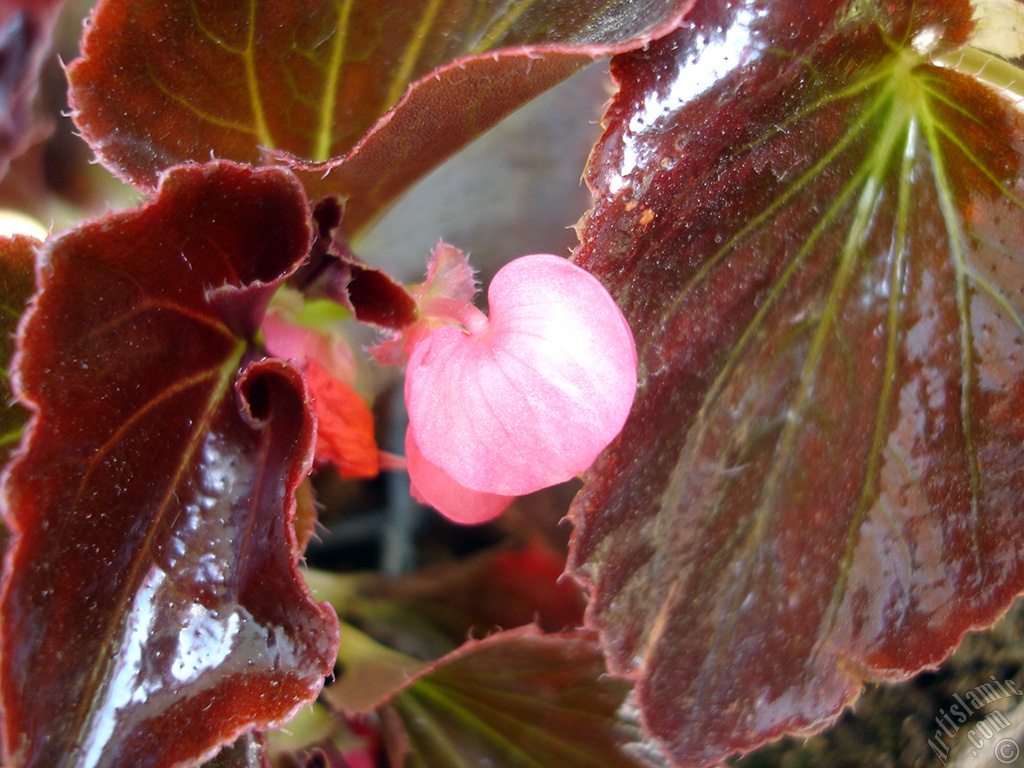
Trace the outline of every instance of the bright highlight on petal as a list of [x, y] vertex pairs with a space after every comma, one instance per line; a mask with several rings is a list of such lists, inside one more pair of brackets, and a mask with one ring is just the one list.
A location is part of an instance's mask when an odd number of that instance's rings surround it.
[[[439, 327], [418, 343], [411, 355], [405, 386], [411, 435], [425, 460], [471, 490], [508, 496], [523, 495], [566, 480], [586, 470], [623, 427], [635, 394], [637, 358], [632, 335], [621, 312], [603, 286], [590, 273], [555, 255], [531, 255], [514, 260], [497, 273], [489, 289], [490, 319], [467, 331], [453, 326]], [[421, 479], [413, 478], [422, 491]]]

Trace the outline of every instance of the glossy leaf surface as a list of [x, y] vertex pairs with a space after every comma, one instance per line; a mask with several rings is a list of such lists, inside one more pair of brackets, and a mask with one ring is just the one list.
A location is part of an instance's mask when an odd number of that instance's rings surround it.
[[269, 148], [315, 163], [346, 156], [388, 110], [399, 102], [409, 84], [418, 81], [395, 113], [379, 124], [371, 138], [320, 186], [318, 172], [308, 177], [313, 187], [350, 196], [349, 224], [354, 232], [377, 208], [435, 164], [518, 106], [599, 56], [640, 44], [674, 27], [691, 0], [620, 0], [610, 3], [575, 0], [518, 3], [421, 0], [380, 2], [320, 0], [251, 2], [171, 0], [105, 0], [97, 6], [78, 61], [69, 70], [76, 122], [103, 162], [137, 185], [151, 187], [160, 168], [189, 159], [203, 161], [212, 155], [257, 164]]
[[177, 168], [164, 178], [156, 199], [139, 210], [115, 213], [49, 240], [42, 253], [40, 293], [22, 330], [15, 368], [18, 396], [34, 411], [27, 438], [3, 489], [6, 521], [16, 535], [5, 569], [0, 666], [7, 760], [21, 768], [192, 765], [248, 730], [279, 724], [316, 695], [336, 656], [337, 622], [329, 607], [314, 603], [296, 566], [297, 552], [292, 523], [295, 490], [310, 468], [314, 428], [301, 376], [290, 364], [251, 353], [245, 339], [255, 334], [269, 293], [306, 254], [310, 239], [307, 199], [290, 173], [222, 164]]
[[9, 368], [14, 351], [15, 330], [26, 305], [34, 290], [34, 248], [39, 242], [29, 236], [17, 235], [12, 237], [0, 238], [0, 377], [0, 449], [0, 466], [4, 465], [20, 439], [22, 430], [28, 416], [27, 411], [13, 400], [9, 377]]
[[530, 626], [495, 634], [482, 641], [471, 641], [419, 675], [384, 707], [385, 738], [404, 746], [406, 754], [390, 756], [409, 768], [448, 768], [452, 766], [563, 766], [567, 768], [641, 768], [647, 764], [629, 752], [628, 746], [639, 737], [638, 730], [621, 722], [617, 713], [629, 692], [630, 684], [604, 675], [604, 661], [595, 638], [585, 633], [545, 635]]
[[1024, 120], [1002, 93], [931, 58], [953, 61], [970, 28], [968, 2], [705, 3], [691, 18], [695, 26], [612, 62], [619, 89], [588, 175], [599, 201], [584, 223], [579, 261], [608, 283], [636, 333], [642, 385], [623, 434], [595, 467], [571, 514], [578, 526], [569, 565], [591, 588], [588, 622], [600, 631], [614, 671], [635, 678], [644, 724], [681, 765], [706, 765], [785, 732], [814, 730], [836, 716], [866, 679], [901, 678], [942, 659], [968, 630], [993, 623], [1024, 586], [1021, 513], [1024, 478], [1024, 208]]

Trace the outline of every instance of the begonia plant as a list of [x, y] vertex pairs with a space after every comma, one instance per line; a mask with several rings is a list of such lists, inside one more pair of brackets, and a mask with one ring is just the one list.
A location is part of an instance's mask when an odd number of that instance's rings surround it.
[[[0, 446], [4, 565], [0, 604], [0, 747], [5, 768], [566, 766], [711, 766], [789, 734], [812, 735], [834, 723], [867, 683], [901, 680], [941, 664], [970, 631], [991, 627], [1024, 589], [1024, 242], [1024, 6], [1013, 0], [101, 0], [0, 0], [0, 201], [23, 232], [0, 236], [5, 404]], [[474, 148], [489, 140], [502, 150], [486, 169]]]

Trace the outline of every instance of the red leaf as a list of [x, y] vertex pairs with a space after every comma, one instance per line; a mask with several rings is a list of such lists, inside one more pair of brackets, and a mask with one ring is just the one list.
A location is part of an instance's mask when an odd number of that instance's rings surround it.
[[579, 260], [607, 282], [637, 334], [641, 384], [633, 412], [618, 442], [600, 459], [572, 511], [577, 527], [570, 566], [592, 589], [587, 620], [602, 633], [613, 671], [636, 678], [645, 727], [683, 765], [709, 764], [786, 732], [819, 729], [853, 699], [865, 679], [903, 678], [944, 658], [968, 630], [992, 624], [1024, 587], [1024, 540], [1020, 523], [1024, 477], [1024, 208], [1024, 120], [1011, 101], [984, 83], [932, 61], [946, 54], [954, 65], [970, 28], [970, 3], [940, 0], [906, 4], [783, 2], [768, 9], [743, 3], [703, 4], [689, 28], [612, 63], [620, 87], [588, 176], [600, 199], [584, 225]]
[[151, 188], [160, 169], [189, 159], [203, 161], [212, 155], [258, 164], [269, 148], [315, 163], [346, 158], [322, 185], [320, 169], [306, 178], [319, 195], [334, 191], [349, 199], [348, 226], [353, 233], [415, 179], [527, 100], [581, 68], [594, 58], [640, 45], [674, 27], [694, 0], [617, 0], [613, 3], [578, 0], [527, 3], [515, 14], [500, 0], [332, 2], [313, 0], [248, 3], [178, 0], [106, 0], [98, 4], [83, 44], [83, 56], [68, 69], [76, 122], [103, 162], [134, 184]]
[[416, 302], [405, 287], [385, 272], [362, 261], [350, 251], [342, 223], [343, 209], [337, 197], [326, 197], [316, 205], [313, 215], [317, 230], [310, 257], [289, 281], [290, 285], [302, 291], [310, 298], [326, 298], [345, 306], [358, 321], [387, 329], [403, 329], [416, 319]]
[[254, 333], [252, 309], [306, 255], [310, 238], [306, 198], [290, 173], [220, 164], [176, 168], [165, 177], [155, 200], [136, 211], [115, 213], [54, 238], [43, 249], [40, 292], [23, 327], [15, 369], [18, 396], [34, 411], [27, 439], [4, 484], [5, 519], [16, 536], [5, 565], [0, 666], [7, 760], [19, 766], [165, 766], [194, 764], [244, 732], [281, 723], [316, 696], [335, 659], [338, 623], [328, 607], [314, 603], [296, 567], [293, 497], [311, 462], [313, 435], [302, 376], [283, 360], [258, 360], [231, 328]]

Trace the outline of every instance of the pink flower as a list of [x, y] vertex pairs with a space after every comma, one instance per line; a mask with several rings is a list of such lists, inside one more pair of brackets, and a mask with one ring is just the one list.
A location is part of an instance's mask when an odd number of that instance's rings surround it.
[[420, 300], [423, 323], [407, 336], [411, 349], [405, 387], [410, 423], [406, 444], [408, 466], [415, 496], [460, 523], [479, 523], [497, 516], [513, 498], [569, 479], [587, 469], [620, 431], [628, 415], [636, 389], [636, 353], [630, 329], [615, 302], [595, 277], [564, 259], [553, 255], [531, 255], [514, 260], [497, 273], [488, 292], [490, 319], [462, 298], [427, 295]]
[[444, 471], [424, 458], [409, 429], [407, 433], [405, 443], [406, 467], [410, 477], [412, 495], [420, 502], [432, 506], [454, 522], [465, 524], [482, 523], [497, 517], [509, 506], [515, 496], [495, 494], [474, 490], [460, 484]]
[[317, 464], [329, 463], [335, 466], [342, 477], [357, 478], [371, 478], [377, 475], [381, 467], [381, 458], [375, 438], [373, 416], [368, 404], [353, 387], [357, 374], [355, 359], [347, 343], [339, 336], [335, 336], [288, 321], [274, 310], [265, 316], [261, 329], [267, 351], [275, 356], [292, 361], [303, 373], [317, 419], [317, 429], [315, 457]]

